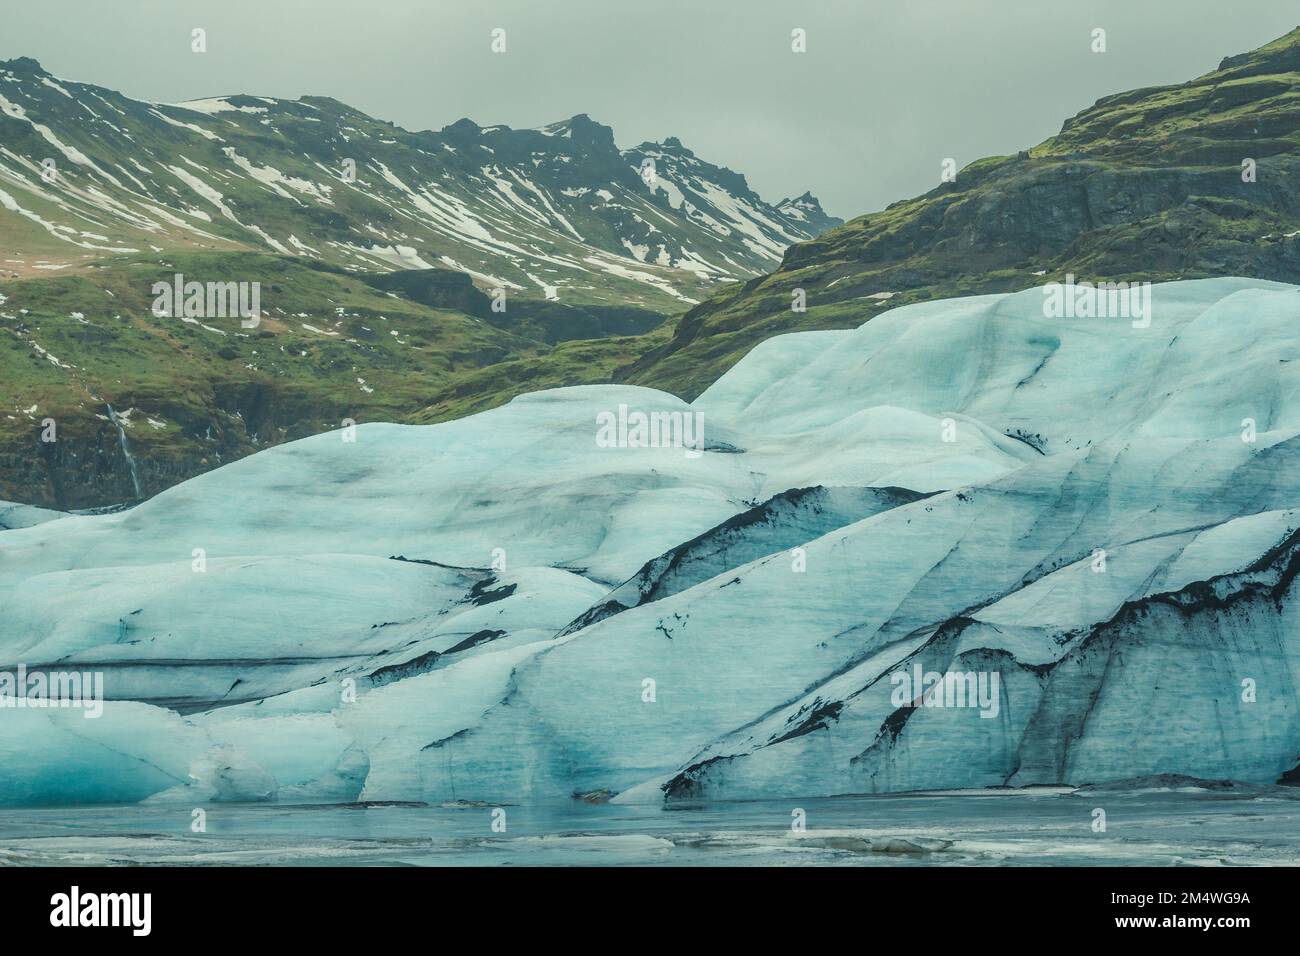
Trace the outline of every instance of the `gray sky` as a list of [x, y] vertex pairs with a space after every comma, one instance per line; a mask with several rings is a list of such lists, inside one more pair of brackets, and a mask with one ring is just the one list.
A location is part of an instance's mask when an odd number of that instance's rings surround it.
[[[1290, 0], [756, 0], [91, 0], [6, 0], [0, 37], [0, 57], [33, 56], [55, 75], [111, 87], [138, 98], [165, 102], [240, 92], [293, 98], [306, 93], [328, 95], [409, 129], [438, 128], [466, 115], [482, 125], [536, 126], [583, 112], [613, 127], [621, 147], [675, 135], [702, 157], [744, 173], [754, 189], [771, 201], [812, 189], [831, 213], [848, 218], [931, 188], [945, 156], [964, 163], [1031, 145], [1058, 131], [1062, 121], [1104, 95], [1135, 87], [1183, 81], [1213, 68], [1223, 56], [1257, 47], [1300, 24], [1300, 6]], [[495, 26], [507, 30], [507, 53], [492, 54], [489, 33]], [[1106, 28], [1108, 52], [1096, 55], [1089, 50], [1093, 27]], [[190, 53], [190, 30], [207, 29], [208, 53]], [[807, 53], [791, 53], [791, 29], [807, 31]]]

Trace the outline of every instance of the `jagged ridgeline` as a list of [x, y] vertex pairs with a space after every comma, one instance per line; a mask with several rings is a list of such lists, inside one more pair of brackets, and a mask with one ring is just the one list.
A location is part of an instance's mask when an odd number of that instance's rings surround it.
[[[612, 130], [582, 115], [538, 129], [482, 128], [466, 118], [438, 132], [410, 132], [324, 97], [284, 100], [238, 95], [170, 105], [141, 102], [103, 88], [53, 77], [31, 59], [0, 63], [0, 319], [5, 333], [0, 368], [6, 386], [0, 418], [0, 496], [73, 509], [138, 499], [117, 426], [124, 430], [144, 495], [268, 445], [355, 420], [453, 417], [535, 387], [606, 380], [647, 346], [621, 340], [649, 332], [723, 284], [752, 277], [777, 265], [785, 248], [836, 224], [810, 194], [770, 205], [750, 189], [743, 176], [698, 158], [675, 138], [620, 151]], [[202, 284], [259, 283], [264, 320], [247, 330], [227, 315], [154, 313], [151, 286], [177, 277]], [[58, 442], [38, 441], [46, 418], [57, 422]], [[490, 307], [494, 289], [504, 292], [504, 311]], [[606, 339], [600, 349], [568, 343]], [[461, 376], [490, 368], [490, 374], [464, 382]]]

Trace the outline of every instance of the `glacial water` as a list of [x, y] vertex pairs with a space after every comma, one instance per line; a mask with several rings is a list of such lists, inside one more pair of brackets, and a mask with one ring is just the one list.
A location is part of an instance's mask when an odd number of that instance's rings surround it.
[[[177, 804], [7, 810], [0, 812], [0, 865], [292, 865], [481, 866], [574, 865], [696, 866], [727, 865], [969, 866], [1018, 864], [1111, 866], [1134, 865], [1264, 866], [1300, 864], [1300, 792], [1290, 788], [1260, 788], [1241, 793], [1194, 790], [1091, 792], [1045, 788], [1026, 791], [987, 791], [722, 803], [679, 808], [605, 805], [505, 806], [503, 816], [488, 806], [334, 805], [310, 806], [213, 804], [204, 808], [206, 833], [193, 833], [194, 808]], [[1094, 830], [1098, 808], [1105, 811], [1105, 831]], [[797, 810], [802, 810], [806, 829], [793, 830]]]

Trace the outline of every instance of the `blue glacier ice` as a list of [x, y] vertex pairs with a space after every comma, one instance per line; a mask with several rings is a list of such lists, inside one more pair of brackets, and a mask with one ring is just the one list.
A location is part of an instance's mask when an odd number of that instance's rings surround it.
[[[627, 804], [1046, 784], [1076, 786], [1164, 773], [1272, 784], [1300, 764], [1300, 618], [1300, 288], [1258, 280], [1218, 278], [1154, 286], [1149, 327], [1114, 318], [1048, 318], [1041, 290], [902, 306], [851, 330], [789, 334], [765, 341], [691, 404], [650, 388], [610, 385], [539, 391], [470, 418], [433, 426], [366, 425], [270, 448], [111, 515], [25, 516], [0, 533], [0, 669], [102, 671], [107, 701], [98, 720], [67, 708], [0, 708], [0, 804], [148, 801], [473, 801], [524, 804], [581, 797]], [[622, 406], [652, 416], [701, 415], [705, 450], [601, 445], [596, 422]], [[897, 696], [898, 674], [997, 674], [995, 706], [937, 706]]]

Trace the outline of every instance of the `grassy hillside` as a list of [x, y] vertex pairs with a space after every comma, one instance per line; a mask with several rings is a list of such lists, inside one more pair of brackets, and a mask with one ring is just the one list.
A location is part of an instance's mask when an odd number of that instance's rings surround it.
[[[108, 406], [119, 414], [144, 495], [265, 446], [340, 426], [342, 419], [398, 421], [418, 412], [422, 420], [456, 416], [533, 386], [607, 379], [614, 366], [635, 357], [634, 338], [603, 352], [593, 343], [568, 348], [567, 338], [654, 327], [663, 316], [635, 309], [606, 310], [515, 297], [497, 314], [463, 274], [446, 272], [441, 288], [401, 287], [404, 273], [358, 275], [291, 258], [251, 252], [201, 252], [149, 257], [120, 256], [98, 261], [71, 274], [0, 282], [0, 380], [5, 383], [0, 419], [0, 498], [68, 508], [88, 507], [137, 498]], [[237, 317], [189, 319], [152, 314], [152, 283], [169, 282], [178, 271], [188, 280], [225, 281], [231, 276], [260, 283], [264, 316], [256, 328], [243, 329]], [[38, 441], [45, 418], [55, 419], [58, 442]]]
[[[916, 301], [1027, 288], [1071, 274], [1086, 280], [1164, 280], [1238, 274], [1300, 283], [1300, 33], [1299, 29], [1258, 50], [1224, 60], [1216, 70], [1186, 84], [1110, 95], [1066, 122], [1058, 135], [1022, 153], [972, 162], [949, 183], [788, 248], [777, 271], [724, 286], [705, 301], [665, 321], [640, 298], [511, 296], [506, 313], [494, 313], [472, 281], [448, 271], [357, 272], [357, 264], [244, 251], [170, 251], [95, 258], [96, 250], [40, 276], [0, 281], [0, 377], [0, 497], [66, 509], [135, 499], [109, 405], [120, 413], [144, 495], [267, 445], [338, 426], [341, 419], [434, 422], [483, 410], [538, 388], [612, 381], [650, 385], [693, 399], [764, 338], [790, 331], [853, 327], [890, 308]], [[235, 320], [192, 322], [151, 316], [149, 285], [178, 271], [189, 279], [260, 280], [269, 315], [257, 330], [241, 330]], [[0, 244], [52, 242], [45, 230], [10, 216]], [[46, 416], [59, 422], [60, 442], [48, 445], [37, 440]], [[249, 115], [235, 111], [242, 125], [222, 135], [251, 135]], [[806, 312], [790, 309], [797, 290], [806, 295]], [[489, 131], [448, 129], [476, 141]], [[1246, 158], [1254, 163], [1254, 181], [1242, 175]]]
[[[921, 300], [1024, 289], [1073, 273], [1082, 280], [1165, 280], [1238, 274], [1300, 283], [1300, 33], [1299, 29], [1251, 53], [1226, 59], [1216, 70], [1183, 85], [1137, 90], [1105, 98], [1065, 123], [1060, 134], [1020, 154], [982, 159], [963, 168], [952, 182], [789, 248], [777, 271], [724, 290], [684, 314], [671, 340], [619, 371], [620, 378], [694, 397], [764, 338], [787, 331], [852, 327], [889, 308]], [[790, 310], [796, 288], [807, 294], [807, 312]], [[1255, 182], [1243, 182], [1244, 159], [1255, 161]]]

